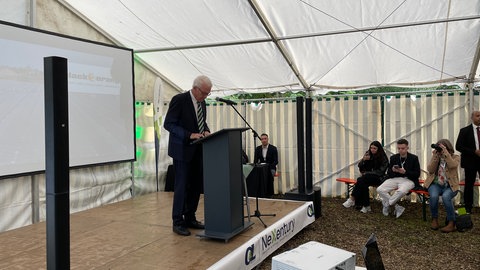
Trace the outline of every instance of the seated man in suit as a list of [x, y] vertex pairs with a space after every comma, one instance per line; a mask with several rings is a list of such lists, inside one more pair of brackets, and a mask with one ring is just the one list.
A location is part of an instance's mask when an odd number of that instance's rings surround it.
[[273, 195], [273, 177], [275, 174], [278, 162], [278, 153], [277, 148], [273, 145], [269, 144], [269, 138], [267, 134], [264, 133], [260, 135], [262, 145], [256, 147], [254, 155], [254, 163], [264, 163], [268, 164], [269, 170], [271, 173], [269, 176], [269, 183], [268, 187], [270, 187], [267, 192], [271, 195]]

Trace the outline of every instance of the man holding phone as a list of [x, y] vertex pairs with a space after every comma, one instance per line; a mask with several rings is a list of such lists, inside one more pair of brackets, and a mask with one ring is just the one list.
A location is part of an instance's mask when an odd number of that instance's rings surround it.
[[[417, 156], [408, 152], [409, 146], [409, 142], [405, 139], [401, 139], [397, 141], [397, 149], [398, 153], [390, 157], [390, 163], [387, 173], [387, 179], [376, 189], [382, 199], [383, 209], [383, 214], [388, 217], [390, 210], [390, 206], [394, 206], [396, 218], [398, 218], [404, 213], [405, 208], [396, 203], [413, 188], [419, 185], [420, 167], [419, 160]], [[391, 196], [390, 192], [395, 192]]]

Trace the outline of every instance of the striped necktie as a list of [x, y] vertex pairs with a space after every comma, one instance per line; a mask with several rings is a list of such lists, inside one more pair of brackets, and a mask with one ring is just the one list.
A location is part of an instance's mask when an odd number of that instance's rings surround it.
[[202, 108], [201, 103], [202, 102], [197, 102], [197, 119], [199, 131], [199, 133], [203, 133], [204, 131], [204, 117]]

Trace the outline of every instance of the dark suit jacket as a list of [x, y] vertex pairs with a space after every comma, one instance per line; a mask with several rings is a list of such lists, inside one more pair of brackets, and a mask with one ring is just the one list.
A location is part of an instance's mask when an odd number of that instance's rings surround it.
[[417, 156], [413, 154], [409, 153], [407, 153], [407, 157], [404, 164], [403, 163], [403, 167], [406, 171], [406, 174], [402, 174], [395, 172], [393, 172], [392, 168], [395, 164], [401, 166], [401, 163], [400, 154], [396, 154], [391, 156], [390, 158], [390, 162], [387, 174], [388, 174], [388, 178], [401, 177], [406, 177], [412, 181], [414, 182], [415, 186], [419, 186], [420, 168], [419, 160]]
[[[173, 97], [170, 103], [164, 122], [164, 127], [169, 133], [168, 155], [174, 159], [185, 161], [191, 161], [197, 148], [202, 146], [200, 145], [191, 145], [192, 140], [190, 138], [190, 134], [199, 132], [196, 114], [189, 91], [179, 94]], [[204, 119], [206, 120], [207, 116], [206, 105], [204, 101], [201, 104], [204, 114]], [[211, 132], [210, 131], [206, 122], [205, 122], [205, 131]]]
[[455, 146], [457, 151], [461, 152], [461, 168], [475, 169], [480, 166], [480, 157], [475, 154], [476, 147], [475, 142], [474, 132], [473, 125], [471, 124], [461, 129], [457, 138], [456, 144]]
[[254, 163], [265, 163], [269, 164], [269, 169], [272, 170], [272, 169], [276, 171], [276, 166], [278, 163], [278, 152], [276, 147], [270, 144], [268, 146], [266, 157], [264, 160], [262, 153], [262, 145], [258, 146], [255, 150], [254, 157]]

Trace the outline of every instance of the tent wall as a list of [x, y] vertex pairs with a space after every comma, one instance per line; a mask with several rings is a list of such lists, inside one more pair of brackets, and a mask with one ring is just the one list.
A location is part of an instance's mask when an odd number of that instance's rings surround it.
[[[269, 135], [269, 142], [273, 145], [277, 146], [279, 158], [278, 171], [280, 175], [274, 183], [274, 189], [275, 193], [283, 193], [295, 187], [295, 181], [297, 173], [296, 150], [296, 139], [295, 102], [290, 100], [283, 102], [278, 101], [272, 102], [267, 102], [262, 105], [260, 110], [253, 109], [250, 103], [244, 103], [234, 106], [237, 110], [246, 120], [250, 124], [251, 128], [257, 132], [259, 137], [263, 132]], [[207, 122], [212, 132], [214, 132], [225, 128], [248, 127], [242, 119], [231, 106], [220, 104], [211, 104], [207, 110]], [[261, 143], [259, 139], [255, 139], [252, 130], [248, 130], [243, 133], [244, 141], [243, 146], [248, 156], [250, 161], [253, 161], [255, 146], [259, 146]]]
[[[70, 171], [70, 212], [72, 213], [131, 198], [132, 177], [131, 168], [131, 163], [125, 163], [76, 169]], [[45, 177], [44, 173], [39, 175], [27, 176], [0, 180], [0, 226], [0, 231], [8, 230], [31, 224], [40, 221], [45, 221], [46, 218]]]
[[[267, 102], [262, 105], [261, 109], [257, 111], [248, 105], [246, 111], [247, 118], [249, 122], [259, 134], [265, 133], [269, 135], [269, 142], [278, 148], [279, 163], [277, 168], [279, 175], [274, 182], [274, 192], [279, 193], [284, 193], [297, 186], [295, 180], [298, 174], [297, 153], [297, 136], [296, 113], [296, 102], [292, 100], [286, 101]], [[249, 156], [253, 161], [254, 149], [253, 136], [248, 136], [247, 143]], [[257, 139], [255, 145], [260, 146], [260, 140]]]
[[[354, 97], [333, 99], [321, 98], [313, 101], [313, 178], [315, 184], [321, 186], [323, 196], [345, 196], [345, 185], [335, 182], [336, 177], [359, 177], [357, 163], [372, 140], [378, 140], [383, 142], [389, 154], [396, 152], [395, 143], [400, 137], [410, 140], [410, 151], [420, 157], [421, 169], [425, 169], [431, 152], [429, 145], [441, 138], [446, 138], [455, 143], [459, 129], [470, 122], [470, 115], [468, 95], [458, 92], [451, 94], [417, 95], [413, 100], [411, 96]], [[78, 211], [129, 198], [131, 187], [138, 194], [156, 191], [155, 166], [155, 149], [152, 113], [152, 104], [139, 102], [136, 107], [137, 127], [137, 147], [138, 161], [134, 164], [135, 176], [132, 185], [131, 164], [127, 163], [75, 170], [71, 172], [71, 212]], [[258, 133], [268, 133], [272, 144], [277, 145], [279, 152], [279, 176], [275, 181], [275, 193], [284, 193], [298, 186], [296, 179], [298, 171], [296, 160], [297, 147], [296, 142], [295, 101], [265, 102], [260, 110], [252, 109], [251, 103], [243, 103], [236, 106], [238, 110]], [[39, 194], [33, 194], [35, 189], [29, 177], [0, 180], [0, 188], [2, 192], [0, 209], [2, 217], [8, 217], [1, 220], [0, 225], [3, 230], [29, 224], [36, 207], [40, 209], [40, 220], [44, 220], [44, 176], [38, 176]], [[241, 119], [230, 106], [211, 103], [208, 107], [207, 121], [212, 131], [224, 128], [246, 126]], [[159, 179], [158, 188], [163, 191], [166, 168], [172, 161], [167, 155], [168, 134], [163, 128], [159, 146]], [[252, 159], [254, 146], [252, 133], [247, 130], [244, 134], [247, 153]], [[477, 92], [474, 103], [476, 109], [480, 109]], [[476, 190], [474, 205], [478, 205], [478, 190]], [[35, 196], [39, 197], [39, 206], [35, 206]], [[164, 105], [164, 113], [169, 107]], [[463, 170], [459, 172], [463, 179]], [[256, 145], [260, 144], [257, 138]]]
[[[321, 98], [312, 101], [313, 132], [312, 136], [313, 158], [313, 183], [322, 187], [322, 196], [345, 196], [345, 185], [336, 182], [335, 178], [342, 177], [356, 178], [361, 176], [356, 165], [371, 141], [378, 140], [384, 144], [388, 155], [396, 153], [396, 141], [402, 137], [410, 141], [410, 151], [419, 156], [421, 167], [425, 171], [431, 153], [430, 144], [442, 138], [448, 138], [454, 145], [460, 128], [470, 123], [470, 115], [468, 95], [460, 92], [429, 95], [405, 96], [352, 97], [346, 98]], [[264, 133], [269, 134], [270, 142], [279, 149], [279, 164], [278, 168], [280, 175], [275, 181], [275, 193], [284, 193], [297, 187], [297, 159], [295, 101], [265, 102], [260, 110], [255, 110], [247, 103], [235, 106], [259, 134]], [[224, 128], [245, 126], [241, 119], [230, 106], [214, 104], [208, 107], [208, 122], [212, 131]], [[248, 131], [244, 133], [246, 152], [253, 159], [254, 148], [253, 135]], [[478, 93], [474, 102], [475, 108], [479, 109]], [[254, 145], [260, 145], [258, 138]], [[463, 180], [463, 169], [460, 174]], [[427, 175], [423, 172], [421, 178]]]
[[321, 184], [323, 196], [339, 196], [344, 194], [343, 186], [338, 186], [335, 181], [336, 176], [352, 177], [357, 173], [357, 162], [367, 149], [370, 142], [376, 140], [382, 142], [381, 115], [381, 98], [351, 98], [347, 99], [322, 99], [312, 102], [312, 117], [313, 125], [312, 129], [313, 175], [313, 182]]
[[[156, 181], [153, 176], [154, 161], [151, 157], [151, 152], [141, 156], [133, 166], [131, 162], [72, 170], [70, 174], [70, 205], [71, 213], [130, 198], [133, 190], [140, 194], [156, 190]], [[29, 0], [10, 1], [6, 0], [0, 0], [0, 20], [11, 22], [53, 32], [109, 44], [113, 44], [114, 42], [56, 1], [50, 0], [41, 1]], [[45, 220], [45, 175], [37, 175], [6, 179], [0, 179], [0, 231], [8, 230]], [[158, 76], [140, 62], [135, 60], [134, 64], [135, 82], [135, 100], [147, 103], [152, 102], [154, 87]], [[152, 117], [146, 112], [139, 112], [137, 107], [136, 116], [137, 125], [148, 129], [144, 136], [140, 137], [137, 142], [139, 149], [137, 153], [143, 153], [142, 148], [151, 148], [151, 137], [149, 128], [153, 127]], [[175, 88], [165, 82], [161, 90], [162, 99], [169, 99], [178, 92]], [[135, 170], [135, 178], [134, 178], [131, 170]]]
[[18, 0], [14, 1], [8, 0], [0, 0], [0, 6], [2, 7], [0, 10], [0, 19], [6, 21], [22, 25], [31, 25], [31, 18], [30, 14], [32, 14], [32, 8], [30, 4], [33, 0]]
[[[70, 209], [72, 213], [131, 198], [132, 194], [139, 195], [157, 191], [157, 181], [155, 175], [155, 151], [153, 127], [153, 105], [149, 103], [138, 102], [136, 106], [137, 140], [137, 161], [133, 163], [134, 177], [132, 173], [132, 163], [129, 162], [75, 169], [70, 171]], [[40, 221], [46, 221], [45, 174], [36, 175], [0, 180], [0, 230], [4, 231], [31, 224]], [[166, 144], [168, 140], [168, 134], [164, 129], [162, 137], [167, 139], [161, 142], [160, 153], [160, 178], [159, 187], [163, 190], [167, 167], [169, 160], [166, 155]]]
[[[132, 175], [131, 170], [131, 166], [129, 162], [125, 163], [77, 169], [70, 172], [70, 212], [72, 213], [120, 201], [131, 198]], [[46, 217], [45, 178], [41, 176], [41, 181], [39, 181], [40, 215], [40, 221], [44, 221]]]
[[[109, 44], [115, 44], [115, 42], [101, 32], [90, 25], [84, 19], [73, 13], [68, 9], [57, 1], [46, 0], [44, 1], [36, 1], [36, 23], [33, 27], [40, 29], [62, 34]], [[154, 85], [158, 75], [154, 73], [140, 62], [135, 61], [134, 65], [135, 81], [135, 99], [138, 101], [152, 102]], [[163, 89], [163, 94], [165, 99], [169, 99], [179, 91], [167, 83], [165, 83]]]
[[[155, 141], [154, 118], [154, 104], [151, 103], [137, 102], [136, 106], [137, 142], [137, 160], [134, 164], [134, 196], [164, 190], [168, 165], [173, 163], [167, 153], [168, 145], [168, 133], [162, 126], [160, 130], [160, 139], [156, 146]], [[167, 108], [169, 107], [163, 106], [163, 114], [166, 113]], [[156, 162], [158, 162], [158, 180], [157, 177], [157, 173]], [[155, 154], [158, 153], [158, 160], [156, 160]]]
[[[416, 96], [415, 101], [409, 96], [366, 98], [319, 99], [313, 101], [313, 177], [315, 184], [322, 186], [322, 196], [345, 196], [345, 186], [334, 181], [338, 177], [358, 177], [357, 162], [372, 140], [382, 140], [391, 154], [395, 152], [395, 141], [403, 136], [411, 142], [411, 152], [419, 155], [422, 169], [426, 167], [430, 152], [429, 145], [440, 138], [448, 138], [454, 143], [459, 129], [469, 123], [470, 113], [468, 95], [455, 94], [451, 95]], [[159, 180], [155, 176], [155, 147], [152, 97], [158, 75], [136, 60], [135, 65], [135, 99], [140, 102], [136, 108], [138, 160], [132, 166], [130, 162], [72, 170], [70, 174], [71, 202], [71, 211], [75, 212], [130, 198], [133, 194], [142, 194], [163, 189], [167, 167], [171, 160], [166, 154], [168, 133], [162, 129], [157, 152], [159, 156]], [[297, 159], [295, 101], [274, 101], [264, 103], [260, 110], [252, 109], [251, 103], [244, 103], [236, 106], [259, 134], [268, 132], [271, 142], [279, 148], [279, 176], [275, 181], [275, 192], [284, 193], [297, 186]], [[55, 0], [22, 0], [16, 1], [0, 0], [0, 19], [45, 30], [106, 43], [116, 43], [107, 36]], [[44, 174], [0, 180], [0, 232], [45, 220], [45, 183]], [[229, 127], [244, 127], [244, 123], [229, 105], [209, 105], [207, 121], [213, 131]], [[253, 159], [254, 146], [261, 143], [254, 139], [250, 131], [246, 131], [244, 135], [247, 154]], [[178, 91], [166, 82], [162, 89], [163, 100], [169, 100]], [[480, 109], [477, 95], [474, 101], [474, 108]], [[478, 192], [474, 203], [478, 205]]]
[[[314, 182], [322, 187], [322, 196], [345, 196], [345, 185], [336, 182], [335, 178], [342, 177], [356, 178], [360, 176], [357, 166], [359, 160], [367, 149], [370, 142], [376, 140], [384, 143], [388, 156], [396, 152], [396, 141], [401, 138], [406, 138], [410, 143], [410, 152], [419, 156], [420, 164], [423, 171], [421, 177], [426, 178], [425, 170], [431, 154], [430, 144], [442, 138], [446, 138], [455, 144], [460, 128], [470, 123], [470, 111], [468, 107], [468, 95], [457, 93], [453, 94], [418, 95], [414, 97], [408, 96], [380, 97], [375, 99], [369, 98], [354, 98], [335, 100], [322, 99], [314, 103], [314, 126], [313, 130], [314, 146]], [[478, 94], [475, 103], [475, 108], [479, 109]], [[463, 180], [463, 170], [459, 169], [460, 177]], [[382, 113], [384, 119], [382, 124]]]
[[27, 225], [32, 223], [32, 191], [31, 177], [17, 177], [19, 178], [4, 179], [0, 181], [0, 232], [3, 231], [8, 230]]
[[156, 191], [157, 189], [157, 185], [155, 163], [155, 147], [153, 119], [153, 105], [141, 102], [137, 102], [135, 106], [136, 128], [136, 150], [137, 162], [134, 163], [134, 194], [138, 195]]

